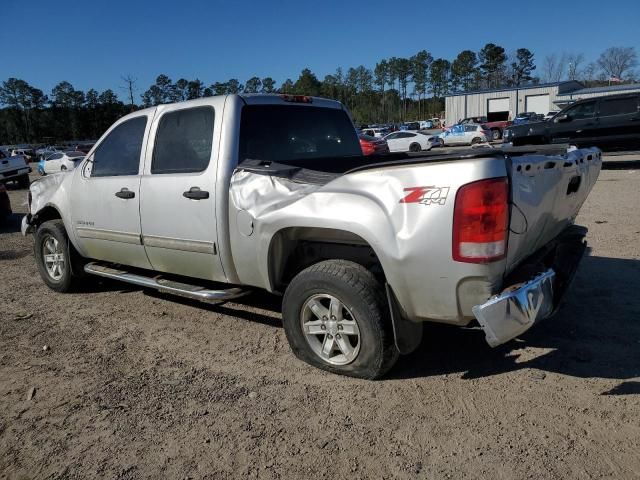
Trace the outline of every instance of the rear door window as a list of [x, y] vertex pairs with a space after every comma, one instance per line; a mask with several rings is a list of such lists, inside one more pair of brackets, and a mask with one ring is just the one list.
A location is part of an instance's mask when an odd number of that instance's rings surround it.
[[207, 106], [179, 110], [166, 113], [161, 119], [157, 130], [151, 168], [151, 174], [186, 173], [192, 173], [204, 171], [209, 165], [212, 149], [214, 121], [214, 108]]
[[632, 97], [627, 97], [607, 99], [601, 100], [600, 107], [600, 116], [604, 116], [621, 115], [638, 113], [638, 99], [637, 95]]
[[93, 163], [91, 171], [91, 177], [138, 175], [143, 138], [147, 122], [147, 116], [140, 116], [126, 121], [114, 128], [98, 147], [93, 156]]
[[581, 119], [590, 118], [595, 115], [595, 108], [596, 102], [595, 101], [591, 102], [588, 102], [581, 104], [575, 106], [567, 110], [565, 113], [571, 117], [571, 120], [577, 120]]
[[361, 150], [355, 129], [347, 113], [343, 109], [326, 108], [297, 105], [248, 105], [242, 108], [239, 153], [239, 161], [248, 159], [279, 162], [296, 161], [294, 160], [307, 161], [317, 158], [362, 156]]

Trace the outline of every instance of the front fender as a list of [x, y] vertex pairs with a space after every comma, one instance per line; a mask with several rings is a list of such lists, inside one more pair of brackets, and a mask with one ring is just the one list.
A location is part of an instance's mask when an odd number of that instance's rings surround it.
[[70, 202], [74, 171], [69, 172], [57, 173], [45, 176], [33, 182], [30, 186], [31, 199], [30, 210], [31, 223], [37, 221], [38, 215], [46, 209], [51, 208], [57, 211], [64, 224], [68, 237], [76, 249], [78, 249], [78, 244], [71, 220], [71, 206]]

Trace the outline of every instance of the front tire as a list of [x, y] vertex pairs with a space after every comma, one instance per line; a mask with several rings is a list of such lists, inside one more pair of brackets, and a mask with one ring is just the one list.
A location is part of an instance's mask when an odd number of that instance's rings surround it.
[[492, 139], [495, 141], [499, 140], [502, 138], [502, 134], [500, 130], [498, 129], [494, 129], [496, 130], [492, 130]]
[[80, 278], [82, 278], [82, 258], [69, 241], [63, 222], [59, 219], [43, 222], [36, 231], [34, 240], [34, 252], [39, 272], [43, 280], [51, 290], [63, 293], [69, 292], [78, 286]]
[[368, 379], [376, 379], [385, 374], [395, 363], [399, 355], [395, 346], [387, 302], [383, 290], [371, 272], [359, 264], [343, 260], [327, 260], [311, 266], [299, 273], [289, 284], [283, 299], [283, 317], [285, 334], [294, 353], [298, 358], [318, 368], [339, 374]]

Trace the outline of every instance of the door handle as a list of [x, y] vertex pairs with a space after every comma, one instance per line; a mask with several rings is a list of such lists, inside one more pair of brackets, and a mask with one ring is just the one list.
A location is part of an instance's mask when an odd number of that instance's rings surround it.
[[123, 187], [121, 190], [115, 193], [115, 196], [124, 199], [131, 199], [135, 197], [135, 193]]
[[209, 197], [209, 192], [207, 191], [202, 190], [201, 191], [199, 187], [192, 187], [187, 191], [183, 192], [183, 196], [186, 198], [196, 200], [208, 199]]

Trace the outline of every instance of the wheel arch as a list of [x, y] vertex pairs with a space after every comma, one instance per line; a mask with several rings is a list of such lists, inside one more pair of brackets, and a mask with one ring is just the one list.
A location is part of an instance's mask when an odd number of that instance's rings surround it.
[[297, 273], [314, 264], [325, 260], [334, 259], [349, 260], [359, 264], [370, 270], [384, 283], [386, 278], [379, 256], [370, 242], [357, 234], [346, 230], [335, 228], [305, 227], [287, 227], [279, 230], [272, 236], [268, 250], [268, 271], [270, 286], [273, 291], [283, 291], [287, 284]]
[[36, 227], [45, 222], [50, 220], [57, 219], [63, 219], [62, 215], [57, 207], [50, 203], [47, 204], [31, 216], [30, 224], [34, 227]]

